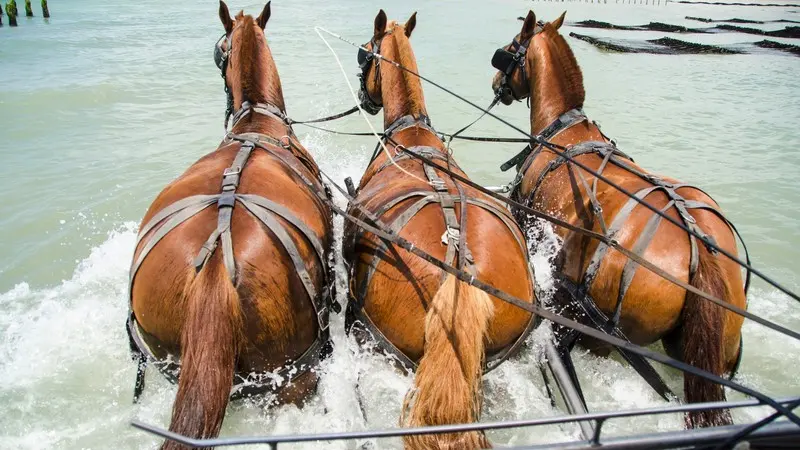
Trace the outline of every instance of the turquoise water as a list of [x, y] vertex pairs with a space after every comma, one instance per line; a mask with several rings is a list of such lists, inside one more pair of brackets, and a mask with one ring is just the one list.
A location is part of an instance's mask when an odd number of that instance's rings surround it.
[[[214, 149], [221, 138], [225, 99], [212, 56], [213, 45], [222, 33], [215, 2], [50, 1], [51, 20], [21, 18], [19, 28], [0, 27], [0, 192], [0, 377], [0, 448], [153, 448], [157, 441], [127, 426], [132, 417], [166, 426], [175, 389], [153, 372], [141, 405], [130, 404], [134, 372], [123, 327], [127, 306], [127, 275], [138, 222], [158, 191], [198, 158]], [[587, 95], [585, 109], [640, 165], [705, 187], [738, 226], [751, 250], [755, 265], [794, 290], [800, 289], [800, 184], [800, 129], [800, 59], [786, 55], [672, 56], [611, 54], [568, 37], [584, 73]], [[336, 2], [275, 0], [266, 33], [280, 72], [290, 116], [300, 120], [349, 109], [352, 100], [336, 63], [312, 29], [317, 24], [358, 42], [368, 41], [378, 7], [402, 22], [418, 10], [418, 24], [412, 39], [422, 72], [482, 105], [490, 101], [491, 54], [518, 31], [517, 17], [533, 7], [539, 17], [549, 21], [567, 9], [567, 32], [637, 39], [661, 37], [661, 33], [573, 29], [568, 22], [589, 19], [632, 25], [655, 21], [698, 26], [683, 16], [765, 19], [800, 18], [793, 8], [727, 7], [676, 5], [659, 6], [509, 1], [492, 2], [422, 1], [377, 4], [354, 0]], [[320, 394], [303, 410], [237, 403], [230, 407], [223, 430], [224, 436], [395, 427], [402, 397], [412, 381], [391, 371], [379, 358], [354, 352], [338, 318], [334, 323], [335, 353], [324, 369]], [[797, 394], [800, 345], [752, 323], [745, 324], [745, 355], [739, 381], [774, 395]], [[561, 414], [550, 407], [531, 351], [487, 377], [486, 421]], [[591, 408], [602, 410], [662, 404], [632, 372], [617, 361], [578, 356]], [[333, 137], [299, 127], [295, 129], [322, 167], [338, 178], [361, 176], [374, 143], [370, 139]], [[457, 143], [455, 158], [475, 180], [487, 185], [506, 183], [510, 176], [496, 169], [518, 146]], [[800, 308], [774, 289], [756, 281], [750, 296], [750, 310], [792, 328], [800, 330]], [[429, 112], [437, 129], [454, 131], [478, 116], [474, 110], [430, 86], [425, 86]], [[572, 427], [490, 433], [496, 445], [550, 442], [576, 437]], [[610, 422], [611, 433], [680, 429], [680, 416]], [[723, 33], [679, 38], [706, 43], [737, 43], [761, 40], [758, 36]], [[527, 108], [521, 104], [498, 109], [503, 117], [527, 129]], [[514, 135], [500, 124], [485, 118], [469, 134]], [[359, 370], [368, 404], [366, 424], [358, 412], [354, 387]], [[355, 82], [355, 49], [333, 43]], [[330, 126], [339, 130], [364, 131], [363, 118], [352, 117]], [[548, 284], [547, 253], [534, 256], [540, 284]], [[232, 10], [257, 14], [263, 3], [230, 4]], [[736, 414], [738, 421], [764, 416], [763, 409]], [[671, 385], [680, 387], [680, 379], [669, 371]], [[381, 441], [380, 446], [397, 447], [398, 441]], [[755, 25], [774, 30], [785, 24]]]

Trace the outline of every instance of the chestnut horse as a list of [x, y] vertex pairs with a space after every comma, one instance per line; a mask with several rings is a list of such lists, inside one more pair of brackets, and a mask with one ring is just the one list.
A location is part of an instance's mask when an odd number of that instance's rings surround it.
[[[417, 66], [409, 40], [416, 23], [416, 12], [405, 25], [388, 20], [382, 9], [375, 19], [373, 39], [358, 54], [362, 73], [361, 106], [374, 115], [383, 107], [387, 153], [377, 148], [348, 210], [353, 215], [378, 219], [420, 249], [471, 274], [499, 289], [534, 303], [533, 273], [528, 258], [525, 237], [513, 219], [513, 215], [503, 205], [405, 153], [414, 151], [463, 175], [429, 121], [419, 78], [393, 65], [379, 62], [378, 54], [416, 72]], [[392, 355], [408, 370], [416, 369], [415, 387], [407, 396], [401, 423], [412, 426], [477, 422], [482, 408], [482, 370], [493, 368], [516, 351], [532, 328], [534, 315], [492, 297], [402, 249], [348, 224], [345, 230], [345, 258], [350, 267], [350, 296], [346, 325], [361, 341], [371, 335], [382, 349]], [[482, 432], [405, 437], [407, 447], [417, 449], [487, 447], [491, 445]]]
[[[300, 402], [316, 389], [317, 377], [312, 371], [328, 349], [328, 297], [332, 280], [327, 261], [332, 243], [332, 216], [321, 196], [325, 191], [315, 162], [300, 145], [288, 124], [279, 76], [263, 32], [270, 15], [269, 2], [257, 19], [240, 12], [233, 21], [226, 5], [221, 1], [219, 14], [226, 33], [218, 43], [216, 55], [235, 114], [231, 131], [216, 150], [200, 159], [159, 194], [143, 218], [131, 274], [131, 315], [128, 325], [132, 348], [140, 359], [137, 396], [143, 386], [144, 363], [151, 360], [172, 381], [179, 381], [169, 430], [191, 437], [208, 438], [218, 436], [229, 397], [273, 392], [281, 402]], [[179, 448], [171, 440], [162, 448]]]
[[[565, 147], [570, 156], [647, 202], [729, 252], [737, 254], [735, 228], [722, 214], [716, 202], [700, 189], [647, 171], [628, 158], [583, 114], [584, 92], [582, 73], [568, 44], [558, 32], [564, 21], [564, 14], [552, 23], [538, 25], [531, 10], [513, 43], [494, 54], [493, 65], [500, 70], [494, 78], [492, 86], [496, 93], [499, 88], [504, 104], [529, 97], [531, 133]], [[741, 355], [741, 330], [743, 318], [677, 286], [647, 270], [636, 270], [636, 263], [581, 234], [558, 228], [563, 245], [557, 266], [563, 283], [579, 294], [575, 298], [591, 298], [613, 328], [618, 327], [634, 344], [647, 345], [662, 339], [667, 353], [692, 365], [718, 375], [735, 370]], [[673, 224], [664, 225], [660, 217], [612, 187], [541, 146], [532, 145], [517, 157], [518, 181], [512, 193], [514, 198], [539, 210], [554, 214], [572, 224], [604, 233], [679, 279], [732, 305], [742, 308], [746, 305], [746, 283], [743, 289], [741, 269], [734, 261], [718, 256], [699, 240]], [[726, 398], [722, 386], [697, 376], [684, 374], [684, 393], [688, 402], [722, 401]], [[731, 420], [728, 410], [692, 412], [685, 418], [688, 427], [730, 424]], [[586, 340], [586, 345], [604, 353], [609, 350]]]

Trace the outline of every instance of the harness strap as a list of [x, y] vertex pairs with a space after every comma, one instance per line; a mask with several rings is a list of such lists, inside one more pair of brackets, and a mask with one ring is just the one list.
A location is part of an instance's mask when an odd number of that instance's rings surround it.
[[237, 194], [237, 199], [250, 209], [259, 207], [278, 215], [282, 219], [288, 222], [302, 233], [304, 237], [308, 240], [314, 249], [320, 262], [326, 261], [323, 245], [321, 241], [310, 227], [302, 221], [286, 207], [259, 195], [247, 194]]
[[[586, 317], [593, 323], [595, 327], [629, 343], [630, 341], [616, 324], [612, 323], [606, 315], [597, 306], [584, 286], [579, 286], [567, 277], [559, 273], [554, 273], [557, 283], [574, 299], [569, 304], [577, 304]], [[620, 354], [662, 398], [669, 401], [672, 397], [676, 397], [660, 375], [645, 358], [622, 347], [614, 347]], [[565, 356], [569, 356], [569, 351], [578, 336], [578, 331], [570, 330], [562, 334], [559, 340], [559, 346]], [[580, 383], [575, 382], [576, 386], [580, 387]]]
[[[396, 235], [422, 208], [435, 201], [433, 195], [429, 195], [417, 201], [411, 205], [393, 221], [385, 224], [388, 230], [392, 231]], [[376, 246], [370, 259], [365, 276], [359, 287], [359, 305], [363, 305], [363, 299], [366, 298], [368, 288], [374, 273], [377, 269], [377, 265], [382, 261], [378, 257], [381, 251], [387, 251], [391, 246], [381, 241]]]
[[395, 134], [408, 128], [415, 126], [421, 127], [430, 131], [435, 135], [438, 135], [427, 116], [420, 114], [418, 118], [409, 114], [401, 117], [387, 127], [383, 134], [385, 138], [390, 137]]
[[[587, 141], [574, 145], [562, 153], [572, 159], [585, 154], [595, 153], [605, 157], [611, 152], [610, 160], [616, 163], [620, 159], [616, 155], [626, 158], [628, 156], [620, 151], [612, 144], [600, 141]], [[564, 155], [558, 155], [557, 157], [549, 161], [545, 169], [540, 172], [536, 182], [529, 196], [532, 199], [548, 174], [556, 170], [569, 161]], [[530, 166], [540, 150], [537, 149], [527, 160], [520, 173], [524, 173]]]
[[[411, 147], [411, 149], [418, 149], [417, 153], [425, 156], [433, 160], [439, 160], [447, 162], [448, 158], [441, 152], [430, 147]], [[402, 154], [397, 154], [383, 163], [379, 167], [375, 172], [375, 174], [379, 173], [385, 169], [398, 163], [405, 160], [413, 159], [413, 157], [407, 153], [400, 153]], [[459, 167], [457, 165], [453, 164], [455, 167]]]
[[[321, 299], [319, 299], [313, 280], [308, 272], [306, 268], [305, 262], [296, 245], [284, 227], [275, 218], [269, 210], [249, 201], [244, 201], [240, 198], [245, 207], [267, 227], [279, 240], [292, 261], [296, 272], [315, 310], [319, 326], [318, 334], [318, 338], [321, 338], [328, 327], [328, 314], [327, 307]], [[319, 261], [324, 265], [324, 258]]]
[[[614, 314], [611, 320], [615, 327], [619, 322], [624, 298], [631, 284], [639, 265], [630, 259], [627, 259], [622, 271], [620, 285]], [[632, 251], [637, 254], [643, 254], [646, 249], [654, 237], [663, 217], [654, 213], [648, 221], [635, 243]], [[676, 203], [671, 200], [661, 209], [662, 214]]]
[[234, 128], [240, 120], [254, 112], [263, 115], [275, 117], [283, 122], [290, 128], [291, 122], [283, 111], [278, 107], [270, 103], [257, 103], [253, 104], [246, 101], [242, 103], [241, 107], [231, 118], [233, 124], [230, 128]]
[[[604, 235], [607, 234], [607, 227], [602, 214], [602, 206], [597, 197], [596, 190], [592, 189], [587, 182], [582, 170], [576, 169], [578, 177], [582, 184], [592, 206], [592, 219], [597, 218], [602, 231]], [[598, 173], [598, 174], [602, 174], [602, 168]], [[609, 153], [605, 156], [607, 157], [613, 153]], [[597, 179], [595, 176], [595, 182]]]
[[[449, 194], [445, 181], [438, 177], [434, 169], [430, 166], [426, 164], [422, 166], [429, 181], [435, 189], [437, 201], [442, 209], [446, 229], [442, 237], [442, 242], [447, 245], [446, 255], [444, 260], [446, 264], [452, 265], [454, 262], [456, 250], [463, 252], [466, 248], [457, 248], [460, 241], [461, 231], [460, 223], [455, 213], [455, 201]], [[444, 281], [447, 273], [442, 272], [440, 283]]]
[[[204, 196], [192, 196], [183, 200], [193, 200], [182, 204], [182, 208], [176, 208], [168, 207], [171, 213], [166, 221], [157, 230], [142, 249], [132, 266], [129, 276], [130, 281], [129, 286], [129, 297], [132, 304], [132, 292], [134, 279], [144, 260], [149, 253], [162, 238], [179, 225], [214, 203], [218, 199], [218, 195]], [[152, 229], [156, 224], [151, 220], [145, 228]]]
[[[571, 127], [588, 119], [581, 108], [575, 108], [566, 112], [560, 116], [543, 130], [538, 136], [542, 140], [550, 140], [557, 136], [562, 132]], [[527, 166], [530, 164], [526, 161], [533, 151], [532, 145], [528, 144], [524, 149], [501, 166], [501, 171], [506, 171], [517, 165], [520, 172], [525, 172], [520, 168], [524, 162]], [[541, 150], [541, 145], [537, 145], [537, 152]]]

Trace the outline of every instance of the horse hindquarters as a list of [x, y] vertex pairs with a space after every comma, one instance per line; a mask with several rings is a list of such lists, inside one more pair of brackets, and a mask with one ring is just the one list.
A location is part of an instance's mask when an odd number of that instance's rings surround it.
[[[682, 343], [682, 357], [684, 362], [721, 377], [725, 369], [724, 352], [724, 327], [725, 311], [710, 301], [693, 293], [687, 292], [683, 312], [681, 337]], [[698, 245], [699, 261], [697, 270], [691, 280], [690, 284], [700, 290], [727, 302], [731, 302], [732, 294], [724, 273], [716, 258], [709, 253], [703, 244]], [[692, 403], [725, 401], [725, 395], [723, 386], [701, 377], [684, 373], [684, 390], [687, 402]], [[710, 410], [687, 413], [685, 418], [686, 426], [691, 428], [733, 424], [729, 410]]]
[[[241, 313], [238, 294], [227, 273], [223, 268], [219, 256], [214, 256], [204, 267], [190, 285], [187, 297], [187, 317], [182, 329], [181, 342], [181, 367], [178, 390], [173, 409], [170, 431], [194, 438], [216, 437], [221, 427], [233, 380], [234, 369], [241, 330]], [[169, 440], [162, 446], [162, 450], [175, 450], [185, 448]]]
[[[456, 279], [453, 275], [448, 275], [431, 303], [426, 317], [424, 353], [418, 367], [415, 379], [415, 388], [406, 399], [412, 403], [408, 419], [408, 426], [418, 426], [469, 423], [478, 421], [481, 408], [481, 377], [484, 354], [484, 344], [493, 312], [493, 306], [488, 294]], [[491, 445], [481, 432], [409, 436], [403, 438], [408, 449], [436, 449], [487, 448]]]

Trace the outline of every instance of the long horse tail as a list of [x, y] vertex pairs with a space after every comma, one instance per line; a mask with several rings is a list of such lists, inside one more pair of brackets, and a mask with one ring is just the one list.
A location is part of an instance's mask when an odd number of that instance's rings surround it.
[[[409, 419], [401, 419], [410, 426], [417, 426], [471, 423], [479, 419], [482, 403], [482, 369], [485, 349], [484, 344], [493, 310], [492, 301], [486, 293], [459, 280], [452, 275], [448, 275], [432, 301], [426, 317], [424, 352], [416, 373], [415, 388], [408, 395], [403, 409], [404, 415], [410, 403]], [[403, 438], [408, 449], [434, 449], [491, 448], [483, 432], [475, 432], [408, 436]]]
[[[723, 348], [725, 311], [719, 306], [691, 292], [687, 292], [683, 312], [682, 339], [682, 355], [684, 362], [719, 376], [723, 374], [725, 365]], [[698, 267], [690, 282], [693, 287], [727, 302], [733, 297], [730, 286], [717, 259], [708, 252], [701, 242], [698, 246], [699, 258]], [[688, 403], [725, 401], [725, 394], [723, 386], [701, 377], [684, 373], [684, 393]], [[693, 428], [733, 424], [729, 410], [723, 409], [691, 412], [686, 414], [685, 421], [687, 428]]]
[[[241, 341], [242, 320], [239, 296], [218, 257], [210, 260], [190, 284], [187, 297], [187, 316], [181, 334], [181, 368], [177, 395], [173, 407], [170, 431], [194, 438], [212, 438], [218, 436], [230, 395], [238, 346]], [[165, 450], [176, 450], [186, 448], [172, 441], [167, 441], [161, 448]]]

